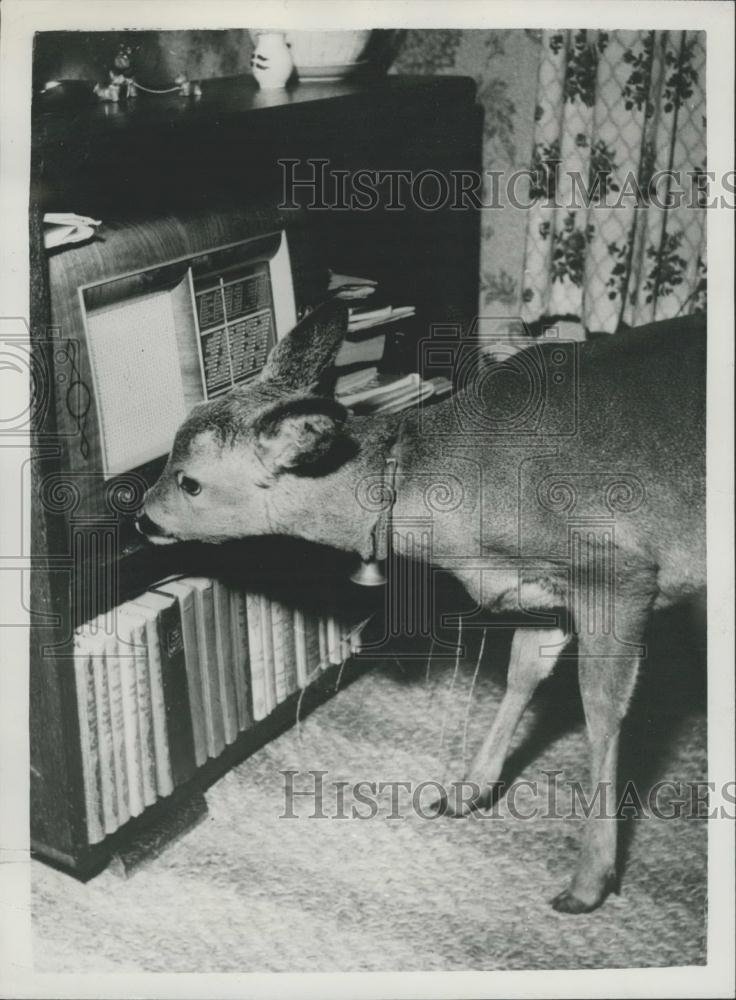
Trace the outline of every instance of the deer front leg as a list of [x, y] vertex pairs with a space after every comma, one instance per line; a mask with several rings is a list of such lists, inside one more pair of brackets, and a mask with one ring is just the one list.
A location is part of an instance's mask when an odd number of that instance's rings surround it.
[[[463, 815], [487, 803], [494, 784], [498, 781], [516, 728], [539, 683], [550, 674], [568, 638], [561, 629], [533, 629], [521, 628], [516, 630], [512, 643], [506, 691], [490, 730], [474, 759], [463, 783], [457, 788], [454, 800], [443, 803], [444, 810], [451, 815]], [[480, 790], [480, 795], [473, 794], [476, 785]]]

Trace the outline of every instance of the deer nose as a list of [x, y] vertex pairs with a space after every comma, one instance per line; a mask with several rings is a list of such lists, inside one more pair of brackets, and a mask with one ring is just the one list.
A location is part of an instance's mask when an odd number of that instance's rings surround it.
[[144, 535], [154, 535], [163, 534], [161, 529], [141, 508], [136, 515], [136, 527], [139, 532]]

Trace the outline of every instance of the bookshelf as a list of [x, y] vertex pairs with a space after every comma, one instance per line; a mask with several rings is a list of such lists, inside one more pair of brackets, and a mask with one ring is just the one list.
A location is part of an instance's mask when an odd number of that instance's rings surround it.
[[[323, 296], [327, 268], [374, 277], [390, 296], [418, 305], [411, 331], [385, 361], [398, 372], [417, 367], [416, 338], [428, 335], [431, 324], [469, 326], [477, 311], [479, 216], [473, 209], [391, 209], [385, 196], [368, 212], [308, 207], [311, 199], [332, 201], [319, 176], [311, 191], [298, 191], [290, 208], [283, 207], [283, 161], [327, 160], [331, 170], [481, 172], [482, 123], [473, 80], [452, 77], [402, 78], [302, 85], [286, 92], [262, 94], [249, 76], [204, 82], [202, 98], [152, 97], [114, 106], [95, 102], [78, 86], [72, 99], [36, 100], [33, 108], [30, 221], [32, 348], [40, 378], [34, 412], [32, 467], [30, 702], [32, 845], [35, 855], [84, 879], [165, 827], [167, 819], [201, 801], [202, 791], [223, 772], [295, 722], [297, 706], [303, 716], [363, 668], [359, 660], [325, 670], [302, 692], [290, 695], [265, 718], [252, 724], [216, 757], [205, 762], [187, 782], [97, 843], [91, 845], [85, 820], [82, 756], [71, 643], [73, 627], [141, 594], [169, 574], [213, 577], [311, 609], [330, 609], [355, 621], [364, 617], [376, 597], [344, 584], [351, 566], [341, 554], [264, 539], [221, 548], [193, 545], [156, 548], [142, 544], [131, 523], [138, 490], [155, 481], [161, 460], [135, 468], [133, 477], [100, 477], [97, 406], [87, 356], [79, 287], [141, 268], [199, 254], [281, 227], [288, 235], [298, 310]], [[49, 253], [43, 249], [42, 216], [47, 211], [73, 211], [102, 221], [98, 240]], [[69, 353], [59, 349], [69, 340], [81, 344], [70, 372]]]

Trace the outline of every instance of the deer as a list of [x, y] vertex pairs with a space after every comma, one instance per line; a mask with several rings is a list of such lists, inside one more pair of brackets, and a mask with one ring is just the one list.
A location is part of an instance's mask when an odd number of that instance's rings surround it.
[[[432, 549], [420, 557], [457, 579], [477, 605], [492, 614], [518, 610], [530, 619], [513, 633], [505, 694], [456, 796], [447, 795], [441, 809], [461, 818], [485, 806], [498, 783], [516, 728], [535, 691], [561, 657], [575, 655], [589, 748], [591, 786], [615, 788], [621, 729], [645, 654], [644, 633], [652, 613], [705, 593], [705, 322], [695, 315], [673, 319], [570, 345], [534, 341], [526, 350], [489, 364], [464, 365], [455, 393], [441, 401], [390, 414], [356, 415], [335, 400], [333, 362], [348, 328], [346, 306], [333, 299], [314, 310], [273, 347], [257, 379], [194, 407], [178, 430], [162, 474], [146, 494], [135, 524], [153, 545], [190, 541], [221, 543], [256, 535], [291, 535], [356, 554], [365, 561], [375, 560], [388, 505], [395, 551], [417, 558], [408, 527], [414, 518], [431, 516]], [[552, 900], [553, 909], [570, 915], [591, 912], [618, 886], [616, 817], [592, 814], [584, 820], [579, 860], [570, 884]]]

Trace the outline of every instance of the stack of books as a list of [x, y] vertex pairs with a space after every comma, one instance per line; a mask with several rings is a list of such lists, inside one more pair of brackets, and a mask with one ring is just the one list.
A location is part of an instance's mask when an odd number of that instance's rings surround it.
[[377, 290], [376, 283], [369, 279], [332, 274], [330, 288], [337, 297], [350, 301], [348, 331], [335, 361], [337, 373], [336, 396], [341, 403], [359, 414], [396, 412], [418, 404], [428, 398], [447, 394], [453, 390], [450, 380], [440, 377], [425, 379], [416, 372], [407, 375], [381, 374], [378, 367], [384, 355], [388, 333], [402, 333], [401, 325], [415, 316], [416, 308], [411, 305], [396, 306], [383, 302], [377, 303], [373, 297]]
[[74, 647], [74, 668], [89, 843], [97, 843], [191, 777], [208, 758], [216, 758], [242, 732], [269, 715], [280, 703], [307, 685], [332, 664], [341, 664], [359, 649], [359, 630], [333, 617], [320, 617], [258, 594], [242, 592], [210, 578], [181, 578], [162, 581], [145, 593], [76, 629]]

